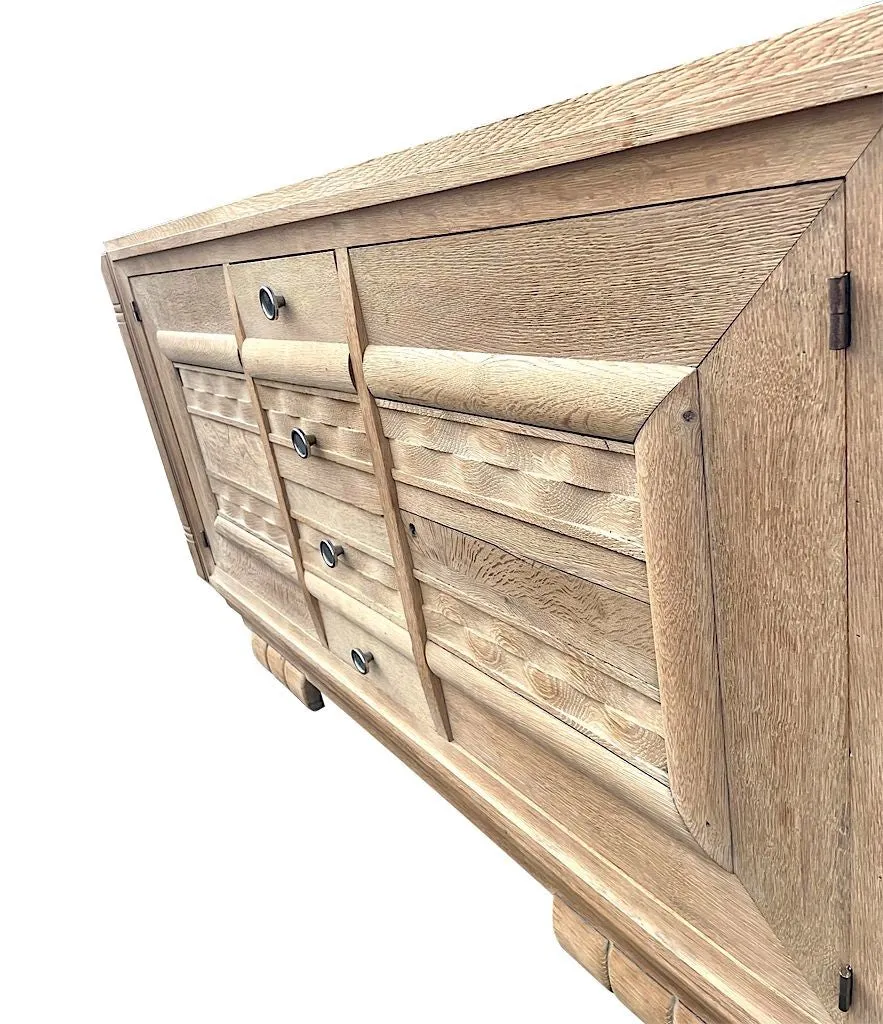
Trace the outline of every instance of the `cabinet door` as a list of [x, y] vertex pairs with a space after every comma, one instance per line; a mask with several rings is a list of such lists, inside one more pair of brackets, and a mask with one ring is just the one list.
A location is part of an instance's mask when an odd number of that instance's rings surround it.
[[845, 352], [829, 348], [828, 279], [844, 273], [844, 189], [837, 191], [699, 368], [699, 388], [733, 848], [734, 870], [823, 1003], [834, 1013], [840, 965], [847, 962], [849, 795], [846, 530]]

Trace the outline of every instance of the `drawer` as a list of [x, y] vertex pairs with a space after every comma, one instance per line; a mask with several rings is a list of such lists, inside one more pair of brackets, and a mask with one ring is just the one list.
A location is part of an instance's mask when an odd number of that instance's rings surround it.
[[[247, 337], [293, 341], [327, 343], [346, 343], [346, 334], [334, 255], [331, 251], [230, 265], [230, 276], [241, 322]], [[262, 288], [271, 291], [278, 305], [275, 319], [269, 319], [262, 305]], [[267, 304], [267, 292], [263, 292], [264, 303]]]
[[315, 439], [309, 448], [309, 456], [317, 459], [333, 461], [364, 472], [373, 473], [373, 465], [358, 403], [355, 397], [322, 391], [299, 389], [286, 384], [261, 384], [257, 387], [262, 408], [266, 411], [269, 433], [272, 441], [288, 449], [294, 448], [293, 431]]
[[304, 565], [307, 570], [324, 579], [354, 599], [405, 627], [406, 623], [402, 602], [391, 557], [379, 557], [365, 550], [363, 545], [349, 536], [355, 531], [349, 529], [345, 532], [315, 529], [301, 521], [300, 526], [300, 540]]
[[[429, 731], [435, 730], [413, 657], [410, 637], [407, 631], [309, 571], [305, 577], [308, 589], [319, 602], [329, 648], [341, 664], [354, 687], [377, 695], [411, 723]], [[360, 672], [355, 665], [360, 653], [368, 656], [361, 666], [366, 672]]]
[[299, 506], [298, 490], [304, 487], [377, 516], [382, 515], [382, 509], [360, 411], [355, 397], [312, 389], [306, 390], [279, 384], [274, 385], [262, 384], [259, 389], [261, 403], [267, 414], [276, 459], [292, 508]]
[[283, 553], [224, 517], [219, 516], [215, 522], [213, 552], [217, 566], [211, 581], [223, 591], [231, 591], [242, 599], [244, 590], [246, 602], [270, 621], [280, 617], [289, 625], [314, 639], [318, 639], [312, 619], [290, 555]]

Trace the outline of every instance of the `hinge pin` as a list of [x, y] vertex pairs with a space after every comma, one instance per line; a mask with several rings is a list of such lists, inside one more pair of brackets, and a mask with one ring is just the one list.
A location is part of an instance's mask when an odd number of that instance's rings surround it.
[[138, 322], [142, 322], [142, 316], [140, 310], [139, 304], [136, 300], [132, 300], [132, 308], [135, 319]]
[[828, 279], [828, 292], [830, 317], [829, 346], [831, 350], [842, 350], [849, 347], [851, 339], [851, 315], [850, 276], [848, 272], [840, 276]]
[[853, 968], [848, 965], [841, 968], [839, 976], [839, 990], [838, 1007], [841, 1012], [848, 1012], [851, 1008], [853, 996]]

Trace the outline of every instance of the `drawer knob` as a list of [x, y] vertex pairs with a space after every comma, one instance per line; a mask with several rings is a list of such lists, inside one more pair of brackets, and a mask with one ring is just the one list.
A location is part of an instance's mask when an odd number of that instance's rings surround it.
[[369, 664], [375, 659], [371, 652], [356, 648], [351, 651], [352, 663], [358, 672], [363, 675], [367, 675], [369, 670]]
[[319, 550], [323, 561], [328, 568], [332, 569], [336, 567], [339, 557], [343, 556], [344, 552], [344, 548], [339, 544], [333, 541], [326, 539], [322, 539], [319, 544]]
[[286, 304], [284, 296], [276, 294], [270, 286], [266, 285], [262, 285], [259, 290], [259, 300], [262, 311], [268, 320], [273, 321], [278, 320], [280, 309]]
[[309, 458], [311, 446], [316, 443], [316, 437], [312, 434], [308, 434], [300, 428], [294, 428], [291, 433], [291, 438], [292, 444], [297, 455], [304, 459]]

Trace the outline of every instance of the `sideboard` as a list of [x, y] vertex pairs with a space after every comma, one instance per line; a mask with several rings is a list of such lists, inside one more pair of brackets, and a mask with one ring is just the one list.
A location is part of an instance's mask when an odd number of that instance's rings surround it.
[[246, 622], [258, 659], [311, 710], [332, 699], [484, 830], [554, 894], [554, 927], [561, 945], [648, 1024], [820, 1024], [841, 1019], [877, 1024], [883, 1019], [883, 5], [832, 21], [109, 242], [101, 265], [196, 570]]

